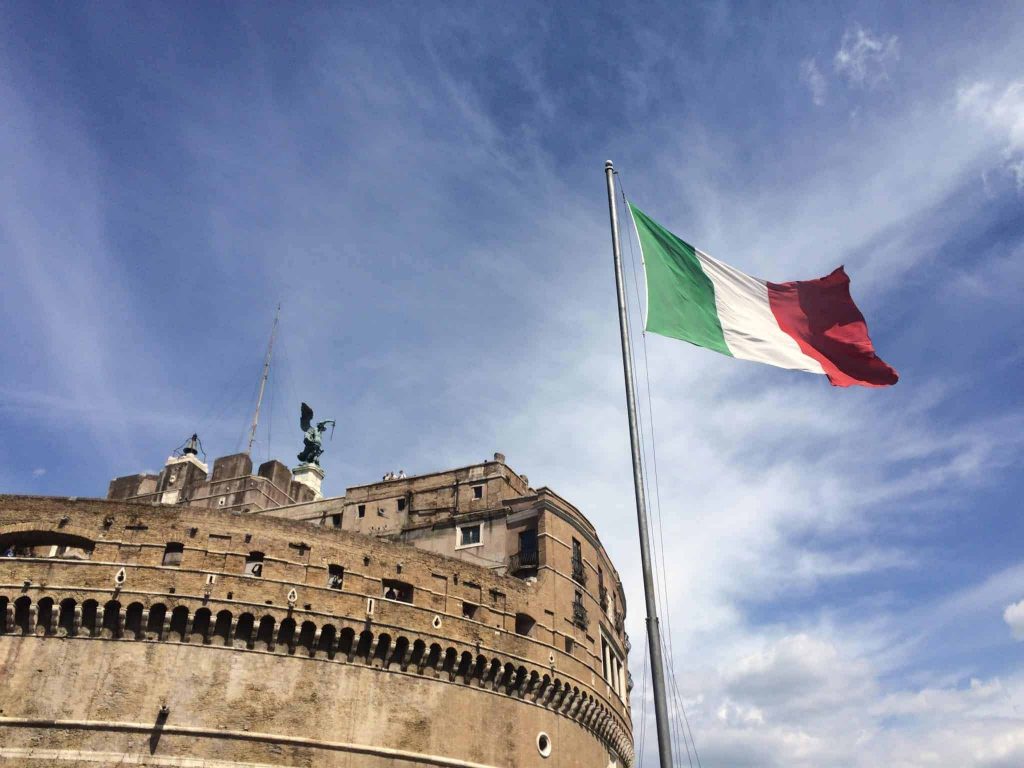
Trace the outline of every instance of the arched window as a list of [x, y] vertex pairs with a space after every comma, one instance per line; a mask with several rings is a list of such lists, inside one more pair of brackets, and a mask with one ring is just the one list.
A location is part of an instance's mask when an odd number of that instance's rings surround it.
[[369, 656], [373, 638], [373, 634], [369, 631], [364, 630], [360, 635], [356, 649], [356, 655], [364, 660], [369, 661]]
[[170, 635], [176, 635], [180, 641], [185, 641], [187, 629], [189, 611], [187, 607], [183, 606], [177, 606], [172, 612], [170, 627]]
[[199, 636], [200, 640], [204, 644], [208, 642], [211, 628], [211, 611], [207, 608], [202, 608], [197, 610], [194, 616], [192, 630], [192, 634]]
[[37, 602], [38, 609], [36, 630], [37, 634], [41, 631], [47, 635], [52, 634], [53, 612], [53, 598], [46, 597]]
[[133, 639], [142, 639], [144, 635], [142, 621], [144, 608], [142, 604], [138, 602], [134, 602], [129, 605], [126, 611], [125, 628], [128, 635]]
[[217, 615], [213, 632], [213, 636], [221, 639], [221, 645], [230, 645], [230, 636], [232, 617], [231, 611], [225, 610], [221, 610]]
[[251, 613], [246, 612], [240, 615], [234, 631], [234, 647], [245, 647], [252, 648], [254, 640], [253, 635], [253, 631], [255, 622], [254, 617]]
[[95, 635], [97, 630], [96, 622], [98, 607], [98, 602], [92, 598], [82, 603], [82, 613], [81, 626], [84, 632], [90, 635]]
[[515, 630], [516, 634], [529, 637], [532, 633], [536, 622], [531, 616], [525, 613], [517, 613], [515, 619]]
[[277, 643], [283, 645], [290, 651], [294, 648], [295, 638], [295, 631], [296, 623], [294, 619], [290, 618], [286, 618], [280, 624]]
[[413, 665], [420, 669], [422, 665], [425, 661], [424, 657], [426, 650], [426, 646], [423, 640], [417, 639], [413, 644], [412, 652], [409, 660], [409, 664]]
[[150, 609], [146, 629], [149, 639], [162, 639], [164, 622], [166, 617], [166, 606], [163, 604], [155, 604]]
[[260, 622], [256, 637], [256, 642], [263, 642], [268, 650], [272, 650], [274, 645], [273, 636], [275, 621], [272, 616], [264, 616]]
[[305, 648], [307, 655], [312, 655], [314, 639], [316, 632], [316, 627], [314, 623], [310, 621], [305, 621], [301, 626], [297, 643], [299, 647]]
[[328, 658], [334, 658], [335, 648], [335, 641], [337, 634], [335, 626], [328, 624], [322, 627], [317, 645], [317, 651], [325, 653]]
[[379, 635], [376, 648], [374, 654], [374, 666], [386, 666], [386, 662], [388, 657], [391, 641], [390, 635], [384, 633]]
[[409, 641], [407, 637], [401, 636], [395, 642], [394, 649], [389, 663], [398, 663], [404, 672], [407, 665], [407, 661], [409, 645]]
[[425, 665], [430, 668], [436, 670], [441, 658], [442, 652], [441, 646], [435, 643], [430, 646]]
[[109, 632], [111, 637], [117, 638], [121, 636], [120, 625], [120, 614], [121, 606], [119, 602], [112, 600], [105, 603], [102, 625], [103, 629]]
[[84, 537], [57, 531], [19, 531], [0, 534], [0, 556], [45, 558], [52, 557], [66, 559], [90, 559], [94, 546], [94, 542]]
[[[69, 637], [75, 635], [75, 617], [76, 601], [71, 598], [67, 598], [61, 601], [58, 625]], [[3, 605], [0, 605], [1, 610]]]
[[15, 600], [14, 621], [15, 633], [29, 634], [30, 615], [31, 599], [26, 595]]

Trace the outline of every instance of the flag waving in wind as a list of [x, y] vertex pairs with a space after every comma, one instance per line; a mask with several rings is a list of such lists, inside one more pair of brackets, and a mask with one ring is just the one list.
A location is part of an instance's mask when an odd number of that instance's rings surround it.
[[647, 309], [646, 330], [685, 341], [734, 357], [827, 376], [833, 386], [885, 386], [897, 383], [899, 374], [876, 355], [864, 318], [850, 296], [849, 279], [842, 267], [819, 279], [775, 284], [750, 276], [699, 251], [659, 225], [631, 203], [630, 209], [642, 250], [647, 286]]

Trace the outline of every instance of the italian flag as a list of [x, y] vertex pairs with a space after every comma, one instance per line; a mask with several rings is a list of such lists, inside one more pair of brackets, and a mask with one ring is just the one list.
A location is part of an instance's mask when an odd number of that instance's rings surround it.
[[833, 386], [885, 386], [897, 383], [898, 373], [876, 355], [863, 315], [850, 297], [850, 281], [842, 267], [819, 279], [775, 284], [750, 276], [701, 252], [658, 224], [630, 203], [631, 212], [642, 252], [647, 284], [647, 307], [646, 330], [685, 341], [734, 357], [827, 376]]

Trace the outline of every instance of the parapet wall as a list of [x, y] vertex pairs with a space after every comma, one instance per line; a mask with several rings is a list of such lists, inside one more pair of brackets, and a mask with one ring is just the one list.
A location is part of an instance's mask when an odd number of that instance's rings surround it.
[[[55, 540], [93, 543], [87, 560], [31, 556], [0, 558], [0, 657], [6, 684], [0, 692], [0, 758], [30, 760], [29, 751], [67, 765], [76, 749], [100, 753], [113, 743], [112, 755], [143, 754], [158, 741], [147, 762], [187, 756], [233, 764], [304, 765], [631, 765], [632, 749], [628, 708], [606, 688], [593, 657], [516, 633], [516, 614], [545, 615], [546, 604], [532, 584], [410, 547], [356, 534], [265, 517], [107, 502], [0, 496], [0, 543]], [[383, 598], [390, 584], [410, 591], [411, 603]], [[262, 555], [262, 577], [250, 576], [253, 552]], [[542, 732], [550, 742], [551, 758], [544, 758], [536, 743]], [[167, 560], [168, 543], [182, 544], [180, 554]], [[471, 619], [462, 613], [466, 601], [478, 606]], [[165, 723], [157, 722], [161, 704], [170, 707]]]

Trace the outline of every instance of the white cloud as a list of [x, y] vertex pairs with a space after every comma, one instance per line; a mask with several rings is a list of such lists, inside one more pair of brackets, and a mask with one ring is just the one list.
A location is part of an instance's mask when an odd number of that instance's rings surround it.
[[45, 475], [47, 471], [44, 467], [39, 467], [32, 470], [32, 476], [37, 478]]
[[962, 113], [982, 123], [1005, 143], [1003, 153], [1006, 170], [1014, 177], [1018, 190], [1024, 190], [1024, 79], [1009, 83], [1001, 92], [989, 82], [979, 81], [958, 89], [956, 97], [957, 108]]
[[[18, 370], [3, 383], [20, 392], [15, 398], [3, 397], [3, 407], [16, 409], [24, 399], [48, 394], [74, 405], [102, 453], [115, 453], [126, 437], [117, 420], [104, 422], [95, 416], [97, 410], [128, 411], [115, 370], [126, 359], [134, 325], [123, 318], [133, 316], [138, 305], [123, 287], [111, 240], [107, 237], [100, 156], [77, 112], [50, 98], [45, 88], [39, 87], [34, 95], [26, 98], [24, 85], [15, 84], [14, 70], [0, 57], [0, 153], [5, 159], [5, 172], [0, 178], [0, 237], [3, 241], [5, 281], [0, 281], [0, 300], [12, 319], [12, 348], [18, 348]], [[52, 211], [60, 211], [58, 227]]]
[[1024, 641], [1024, 600], [1007, 606], [1003, 613], [1003, 619], [1010, 629], [1014, 639]]
[[993, 128], [1007, 134], [1008, 148], [1014, 151], [1024, 149], [1024, 79], [1010, 83], [1001, 93], [989, 82], [980, 81], [960, 88], [957, 92], [957, 107], [962, 111], [983, 119]]
[[889, 79], [888, 67], [894, 62], [899, 60], [900, 53], [898, 36], [877, 37], [859, 25], [855, 25], [844, 33], [840, 47], [833, 60], [835, 70], [846, 78], [853, 85], [860, 87], [872, 87]]
[[739, 659], [725, 675], [724, 692], [731, 698], [790, 722], [799, 722], [809, 713], [824, 707], [833, 708], [856, 699], [864, 700], [874, 687], [864, 659], [845, 658], [836, 645], [819, 637], [801, 633], [783, 637], [770, 646]]
[[815, 58], [810, 58], [801, 62], [800, 67], [800, 81], [806, 85], [811, 93], [812, 99], [814, 104], [819, 106], [824, 105], [827, 91], [827, 83], [825, 78], [818, 67]]
[[[715, 673], [684, 682], [701, 688], [701, 697], [685, 702], [704, 765], [868, 768], [881, 764], [905, 768], [954, 765], [965, 768], [1002, 768], [1014, 765], [1024, 751], [1024, 723], [1013, 702], [1022, 692], [1024, 681], [1019, 677], [933, 682], [887, 691], [882, 681], [888, 669], [869, 656], [860, 642], [840, 639], [835, 630], [821, 629], [811, 632], [778, 636], [720, 666]], [[654, 723], [644, 724], [650, 734]], [[645, 749], [650, 759], [652, 747]]]

